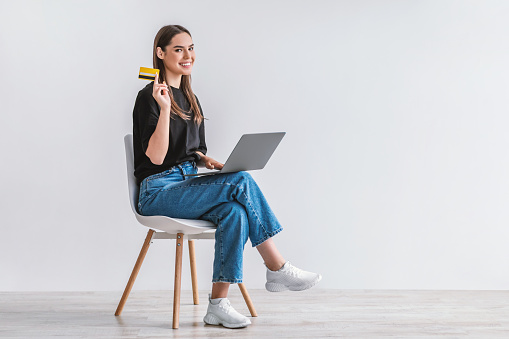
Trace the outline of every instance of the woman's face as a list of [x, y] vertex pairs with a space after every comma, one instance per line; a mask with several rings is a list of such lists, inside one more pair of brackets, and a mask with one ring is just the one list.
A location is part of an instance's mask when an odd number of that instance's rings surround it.
[[157, 49], [157, 56], [163, 60], [166, 70], [176, 75], [190, 75], [195, 59], [194, 45], [191, 37], [186, 33], [179, 33], [173, 37], [169, 45], [167, 45], [164, 52], [159, 46]]

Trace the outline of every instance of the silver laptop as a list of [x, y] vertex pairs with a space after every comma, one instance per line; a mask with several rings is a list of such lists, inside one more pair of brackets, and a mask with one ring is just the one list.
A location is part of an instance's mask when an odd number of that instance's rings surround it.
[[193, 174], [187, 174], [184, 176], [192, 176], [213, 175], [221, 173], [228, 173], [242, 171], [256, 170], [263, 169], [286, 133], [284, 132], [277, 132], [275, 133], [244, 134], [240, 139], [221, 170], [215, 170]]

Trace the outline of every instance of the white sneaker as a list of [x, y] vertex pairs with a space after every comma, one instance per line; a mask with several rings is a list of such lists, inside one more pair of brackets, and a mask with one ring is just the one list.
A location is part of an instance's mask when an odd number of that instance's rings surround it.
[[267, 281], [265, 285], [266, 289], [271, 292], [278, 292], [287, 290], [296, 291], [300, 291], [308, 289], [314, 286], [320, 281], [322, 277], [320, 274], [304, 271], [294, 266], [288, 261], [277, 271], [272, 271], [267, 268], [267, 274], [266, 272]]
[[246, 317], [239, 313], [231, 306], [230, 302], [227, 298], [223, 298], [219, 304], [213, 305], [210, 301], [210, 294], [209, 296], [209, 303], [207, 313], [203, 319], [206, 324], [213, 325], [222, 325], [228, 328], [238, 328], [245, 327], [251, 324], [251, 321]]

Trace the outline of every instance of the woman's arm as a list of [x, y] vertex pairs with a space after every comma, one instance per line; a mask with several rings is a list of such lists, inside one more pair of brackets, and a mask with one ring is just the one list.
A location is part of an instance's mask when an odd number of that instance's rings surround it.
[[164, 81], [161, 85], [158, 81], [158, 74], [156, 73], [153, 89], [153, 96], [159, 105], [160, 107], [160, 113], [156, 128], [149, 140], [147, 149], [145, 153], [152, 163], [156, 165], [160, 165], [163, 163], [168, 151], [169, 143], [171, 104], [171, 100], [168, 91], [168, 87]]
[[152, 163], [156, 165], [161, 165], [164, 161], [165, 158], [168, 151], [169, 142], [170, 118], [170, 110], [165, 110], [161, 109], [160, 115], [157, 124], [156, 128], [154, 132], [150, 138], [147, 149], [145, 153]]
[[[199, 130], [200, 144], [198, 148], [199, 149], [194, 152], [199, 155], [200, 159], [197, 164], [200, 166], [204, 166], [209, 169], [223, 169], [223, 164], [217, 161], [212, 158], [205, 155], [207, 148], [205, 140], [205, 132], [204, 121], [202, 121], [200, 127], [199, 125]], [[203, 111], [200, 103], [197, 96], [195, 95], [199, 108], [203, 117]]]

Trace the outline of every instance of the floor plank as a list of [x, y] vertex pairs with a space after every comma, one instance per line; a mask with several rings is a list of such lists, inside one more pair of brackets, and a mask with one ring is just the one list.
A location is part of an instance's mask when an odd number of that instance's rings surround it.
[[[205, 325], [202, 320], [206, 311], [207, 291], [200, 292], [201, 305], [192, 305], [192, 291], [182, 291], [181, 300], [180, 328], [172, 331], [172, 291], [134, 291], [129, 298], [121, 316], [115, 318], [114, 313], [122, 292], [0, 292], [0, 338], [7, 338], [217, 338], [311, 338], [334, 337], [361, 338], [424, 338], [429, 337], [452, 338], [509, 338], [509, 291], [420, 291], [398, 290], [336, 290], [315, 289], [302, 292], [270, 293], [264, 290], [249, 290], [259, 316], [251, 319], [253, 324], [247, 328], [234, 330]], [[232, 304], [241, 314], [250, 315], [238, 289], [232, 288], [230, 294]]]

